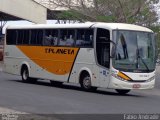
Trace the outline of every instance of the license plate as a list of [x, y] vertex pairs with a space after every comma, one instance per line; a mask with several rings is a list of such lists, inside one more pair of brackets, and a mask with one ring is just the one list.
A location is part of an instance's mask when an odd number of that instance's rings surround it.
[[138, 89], [142, 86], [139, 84], [134, 84], [133, 87], [134, 89]]

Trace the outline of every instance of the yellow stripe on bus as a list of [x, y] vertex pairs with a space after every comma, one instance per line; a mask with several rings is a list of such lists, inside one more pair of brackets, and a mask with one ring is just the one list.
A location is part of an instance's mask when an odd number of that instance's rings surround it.
[[35, 63], [41, 67], [49, 72], [53, 73], [57, 75], [64, 75], [70, 73], [71, 70], [77, 55], [79, 48], [60, 47], [55, 47], [37, 46], [17, 46], [25, 55]]

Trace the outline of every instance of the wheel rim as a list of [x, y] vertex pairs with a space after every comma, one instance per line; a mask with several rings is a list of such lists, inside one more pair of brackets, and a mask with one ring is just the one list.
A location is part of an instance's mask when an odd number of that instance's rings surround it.
[[26, 70], [24, 70], [22, 75], [23, 79], [23, 80], [27, 80], [28, 78], [28, 71]]
[[84, 88], [88, 89], [91, 88], [91, 82], [90, 77], [85, 77], [83, 81], [83, 84]]

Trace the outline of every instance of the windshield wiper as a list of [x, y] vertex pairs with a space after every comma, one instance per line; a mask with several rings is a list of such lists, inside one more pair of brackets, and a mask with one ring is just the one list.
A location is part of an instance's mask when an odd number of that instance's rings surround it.
[[[150, 70], [146, 63], [145, 62], [139, 54], [139, 49], [137, 49], [137, 66], [138, 66], [138, 58], [140, 58], [142, 62], [148, 71], [149, 73]], [[138, 67], [137, 67], [137, 68], [138, 68]]]

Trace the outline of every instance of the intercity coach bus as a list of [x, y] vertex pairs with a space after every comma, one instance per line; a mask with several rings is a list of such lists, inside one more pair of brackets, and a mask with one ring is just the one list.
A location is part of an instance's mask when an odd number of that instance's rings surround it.
[[9, 26], [6, 30], [5, 42], [4, 49], [4, 71], [11, 74], [21, 75], [23, 81], [28, 82], [32, 82], [38, 79], [50, 80], [52, 84], [62, 84], [63, 82], [74, 83], [80, 84], [83, 89], [87, 91], [94, 90], [99, 87], [104, 88], [109, 88], [114, 89], [120, 94], [124, 94], [128, 93], [131, 89], [150, 89], [154, 87], [155, 82], [156, 50], [155, 39], [153, 31], [147, 28], [140, 26], [128, 24], [118, 23], [92, 23], [69, 24], [38, 25]]

